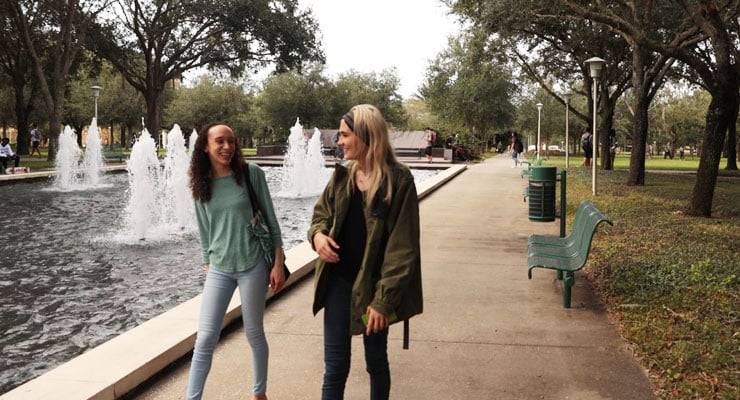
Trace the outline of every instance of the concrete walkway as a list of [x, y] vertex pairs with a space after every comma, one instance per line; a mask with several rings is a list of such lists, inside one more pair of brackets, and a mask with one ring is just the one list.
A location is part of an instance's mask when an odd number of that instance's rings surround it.
[[[644, 371], [634, 359], [581, 274], [577, 274], [576, 285], [573, 289], [573, 309], [562, 309], [562, 288], [552, 271], [536, 270], [530, 282], [526, 273], [526, 239], [529, 233], [558, 234], [558, 223], [533, 223], [528, 220], [527, 204], [522, 202], [521, 193], [526, 183], [507, 157], [497, 157], [481, 164], [469, 166], [468, 170], [427, 197], [421, 203], [422, 255], [425, 313], [411, 320], [411, 342], [409, 350], [401, 350], [401, 326], [392, 326], [389, 350], [393, 383], [391, 397], [395, 399], [451, 399], [455, 400], [526, 399], [654, 399], [653, 391]], [[271, 400], [319, 399], [322, 378], [322, 316], [313, 317], [310, 310], [313, 282], [310, 276], [268, 305], [266, 327], [271, 350], [268, 395]], [[249, 399], [251, 384], [250, 351], [239, 326], [228, 328], [222, 337], [206, 387], [205, 399]], [[126, 397], [133, 399], [182, 399], [186, 388], [189, 361], [185, 358]], [[346, 392], [346, 399], [367, 399], [369, 391], [360, 339], [353, 341], [354, 358]], [[605, 240], [598, 231], [594, 240]]]

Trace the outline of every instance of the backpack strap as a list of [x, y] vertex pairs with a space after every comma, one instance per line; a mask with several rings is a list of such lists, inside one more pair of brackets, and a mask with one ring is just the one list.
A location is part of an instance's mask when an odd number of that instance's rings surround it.
[[409, 349], [409, 319], [405, 319], [403, 322], [403, 349], [405, 350]]
[[247, 162], [244, 167], [244, 177], [250, 200], [251, 206], [252, 204], [253, 218], [257, 212], [261, 210], [258, 200], [250, 179], [249, 165]]

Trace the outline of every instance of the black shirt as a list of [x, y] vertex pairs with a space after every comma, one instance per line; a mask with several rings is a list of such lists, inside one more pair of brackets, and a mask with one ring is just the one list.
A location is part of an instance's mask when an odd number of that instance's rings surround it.
[[340, 261], [332, 265], [332, 269], [335, 274], [348, 282], [353, 283], [358, 275], [364, 256], [367, 235], [363, 204], [363, 194], [356, 186], [352, 192], [348, 211], [339, 234], [336, 240], [340, 247], [337, 251]]

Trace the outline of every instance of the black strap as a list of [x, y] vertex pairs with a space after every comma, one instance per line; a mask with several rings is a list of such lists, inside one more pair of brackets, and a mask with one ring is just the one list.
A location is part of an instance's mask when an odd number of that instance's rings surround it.
[[253, 213], [253, 217], [255, 216], [257, 211], [261, 211], [261, 209], [255, 192], [251, 183], [249, 169], [249, 165], [250, 164], [246, 163], [244, 169], [244, 177], [249, 196], [252, 209]]
[[409, 319], [405, 319], [403, 322], [403, 349], [407, 350], [408, 348], [409, 350]]

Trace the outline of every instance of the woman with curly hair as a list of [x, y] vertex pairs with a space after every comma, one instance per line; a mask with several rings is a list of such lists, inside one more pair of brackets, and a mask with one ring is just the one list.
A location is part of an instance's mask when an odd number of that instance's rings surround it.
[[[214, 350], [218, 341], [227, 306], [235, 289], [239, 287], [242, 315], [246, 336], [252, 352], [254, 382], [252, 400], [266, 400], [267, 371], [269, 350], [264, 331], [263, 320], [268, 283], [276, 293], [283, 288], [285, 281], [283, 269], [284, 259], [281, 234], [263, 171], [257, 166], [245, 162], [233, 130], [225, 123], [214, 123], [204, 127], [199, 131], [191, 157], [190, 184], [194, 200], [201, 242], [202, 256], [206, 273], [196, 340], [190, 370], [186, 399], [200, 399], [211, 364]], [[264, 254], [257, 238], [251, 235], [247, 228], [251, 222], [253, 213], [246, 182], [247, 173], [265, 217], [274, 247], [274, 263], [268, 271]]]
[[420, 263], [420, 239], [418, 199], [413, 176], [408, 168], [397, 161], [390, 143], [386, 122], [378, 109], [371, 105], [357, 105], [340, 119], [338, 144], [344, 150], [346, 165], [336, 165], [334, 173], [315, 206], [308, 238], [321, 259], [316, 262], [313, 313], [324, 308], [324, 354], [325, 370], [322, 389], [322, 400], [342, 399], [350, 367], [352, 335], [363, 335], [366, 365], [370, 380], [371, 400], [389, 399], [391, 379], [388, 360], [387, 347], [389, 325], [423, 312]]

